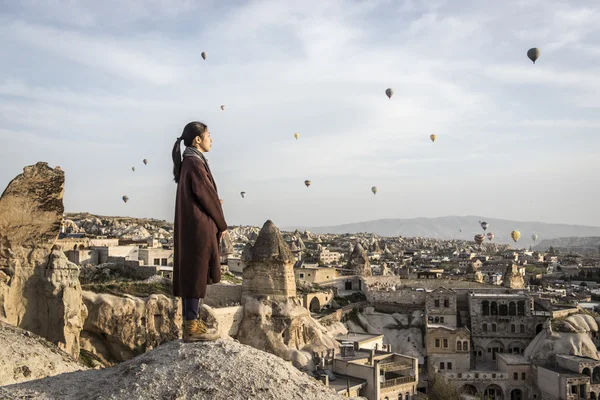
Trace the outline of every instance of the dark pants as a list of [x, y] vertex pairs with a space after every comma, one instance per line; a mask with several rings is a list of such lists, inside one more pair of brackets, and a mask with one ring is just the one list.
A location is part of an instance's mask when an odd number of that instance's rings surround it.
[[188, 321], [198, 319], [199, 317], [199, 299], [195, 298], [182, 298], [182, 315], [184, 319]]

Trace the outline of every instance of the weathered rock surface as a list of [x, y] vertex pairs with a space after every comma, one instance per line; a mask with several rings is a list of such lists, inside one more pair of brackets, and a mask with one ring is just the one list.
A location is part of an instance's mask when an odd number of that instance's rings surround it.
[[360, 243], [357, 243], [349, 259], [345, 269], [342, 274], [343, 275], [371, 276], [372, 275], [370, 263], [368, 259], [367, 255], [363, 247]]
[[506, 287], [516, 289], [523, 289], [525, 286], [523, 275], [520, 274], [516, 265], [511, 263], [507, 267], [504, 273], [503, 278], [503, 286]]
[[181, 340], [170, 342], [134, 359], [107, 369], [78, 372], [10, 386], [4, 388], [8, 395], [21, 398], [29, 397], [42, 400], [57, 399], [75, 399], [120, 400], [145, 399], [246, 400], [250, 398], [265, 400], [286, 400], [291, 399], [314, 400], [331, 400], [344, 398], [314, 379], [296, 369], [288, 363], [275, 356], [238, 343], [230, 339], [221, 339], [215, 342], [183, 344]]
[[81, 333], [81, 347], [95, 354], [107, 364], [128, 360], [158, 346], [163, 343], [177, 339], [181, 337], [181, 323], [180, 300], [161, 295], [152, 295], [146, 298], [141, 298], [128, 295], [116, 296], [109, 294], [99, 294], [84, 290], [83, 299], [88, 311], [88, 315]]
[[[66, 353], [42, 337], [0, 321], [0, 386], [43, 378], [63, 373], [88, 369]], [[2, 392], [0, 390], [0, 398], [4, 398]]]
[[255, 243], [249, 252], [249, 256], [245, 259], [247, 265], [243, 272], [243, 296], [269, 296], [273, 299], [285, 300], [296, 296], [296, 288], [293, 268], [294, 258], [289, 248], [283, 239], [278, 229], [269, 219], [263, 226]]
[[562, 319], [555, 319], [546, 321], [544, 328], [533, 340], [525, 350], [524, 356], [539, 365], [555, 366], [556, 362], [556, 354], [561, 354], [581, 356], [591, 358], [595, 360], [600, 360], [600, 352], [598, 352], [594, 343], [590, 337], [590, 332], [598, 332], [598, 324], [594, 317], [586, 314], [575, 314]]
[[43, 336], [73, 356], [79, 357], [79, 334], [83, 325], [82, 321], [86, 313], [81, 300], [81, 289], [78, 278], [79, 268], [67, 260], [61, 250], [52, 248], [60, 231], [63, 212], [64, 173], [59, 167], [52, 169], [45, 163], [40, 162], [33, 166], [24, 167], [24, 172], [11, 181], [0, 199], [0, 292], [0, 317], [6, 318], [7, 322]]

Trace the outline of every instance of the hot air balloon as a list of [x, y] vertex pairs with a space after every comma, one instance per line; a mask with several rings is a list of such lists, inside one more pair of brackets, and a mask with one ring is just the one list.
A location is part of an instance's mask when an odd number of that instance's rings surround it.
[[224, 110], [225, 109], [225, 105], [221, 105], [220, 109], [221, 107], [221, 110]]
[[132, 167], [132, 171], [135, 172], [135, 167]]
[[540, 54], [540, 50], [537, 48], [532, 48], [527, 51], [527, 55], [530, 60], [535, 64], [536, 60], [539, 58]]
[[435, 142], [437, 136], [434, 134], [432, 134], [431, 133], [430, 138], [432, 142]]
[[206, 52], [202, 52], [201, 55], [204, 60], [206, 60], [207, 56], [207, 53]]
[[300, 134], [298, 133], [294, 133], [294, 136], [297, 141], [300, 136]]
[[148, 160], [146, 159], [144, 159], [143, 162], [146, 166], [148, 164]]
[[242, 198], [245, 198], [246, 192], [243, 192], [243, 190], [240, 194]]
[[371, 189], [371, 191], [374, 193], [372, 194], [376, 194], [378, 190], [376, 186], [373, 186]]
[[392, 99], [390, 98], [392, 97], [394, 93], [393, 89], [389, 88], [387, 89], [386, 89], [385, 93], [388, 97], [388, 98]]
[[480, 234], [476, 234], [474, 237], [474, 241], [479, 245], [480, 245], [484, 242], [485, 238], [484, 235]]
[[459, 229], [459, 232], [462, 232], [462, 229]]
[[129, 199], [129, 197], [125, 195], [125, 196], [122, 197], [122, 199], [126, 204]]
[[538, 235], [537, 234], [533, 234], [531, 237], [534, 242], [536, 242], [538, 238]]
[[305, 182], [304, 182], [307, 188], [311, 185], [311, 181], [309, 180], [305, 180]]
[[486, 234], [487, 239], [490, 241], [492, 241], [495, 235], [491, 232], [490, 232]]
[[516, 243], [519, 240], [520, 236], [521, 235], [519, 231], [515, 230], [511, 232], [511, 237]]
[[480, 223], [480, 224], [483, 230], [485, 231], [487, 229], [488, 225], [488, 223], [484, 221], [483, 221], [481, 222]]

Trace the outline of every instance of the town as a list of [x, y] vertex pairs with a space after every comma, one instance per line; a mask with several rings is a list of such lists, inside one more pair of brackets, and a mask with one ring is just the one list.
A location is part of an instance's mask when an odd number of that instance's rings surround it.
[[[598, 319], [600, 268], [599, 257], [552, 249], [545, 251], [513, 248], [503, 244], [401, 237], [381, 237], [371, 234], [312, 234], [308, 231], [280, 232], [281, 239], [289, 250], [289, 256], [251, 273], [257, 261], [253, 251], [260, 235], [274, 234], [271, 230], [245, 226], [230, 228], [220, 243], [222, 272], [231, 279], [209, 287], [206, 303], [211, 306], [229, 334], [236, 338], [240, 328], [235, 324], [244, 297], [251, 291], [261, 295], [296, 297], [314, 320], [325, 326], [342, 322], [348, 331], [335, 337], [338, 346], [324, 351], [314, 351], [307, 373], [344, 396], [362, 396], [370, 400], [417, 399], [435, 396], [436, 379], [452, 384], [464, 398], [507, 399], [596, 399], [600, 392], [600, 369]], [[65, 215], [58, 242], [71, 262], [84, 266], [119, 265], [138, 270], [141, 277], [160, 275], [170, 279], [172, 272], [172, 229], [166, 224], [148, 220], [143, 224], [87, 215]]]

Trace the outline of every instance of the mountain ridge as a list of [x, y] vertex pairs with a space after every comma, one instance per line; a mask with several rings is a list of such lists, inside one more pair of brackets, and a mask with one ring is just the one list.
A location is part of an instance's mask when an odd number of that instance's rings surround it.
[[486, 221], [489, 225], [487, 231], [495, 234], [494, 241], [501, 243], [514, 243], [510, 236], [510, 231], [517, 230], [521, 232], [521, 238], [515, 247], [533, 245], [532, 234], [538, 234], [538, 243], [544, 239], [553, 239], [565, 237], [577, 237], [600, 236], [600, 227], [582, 225], [550, 223], [531, 221], [519, 221], [504, 219], [470, 215], [466, 216], [448, 216], [438, 217], [394, 218], [382, 219], [337, 225], [313, 227], [305, 226], [297, 226], [281, 227], [283, 231], [307, 230], [313, 233], [331, 233], [335, 234], [367, 232], [383, 236], [405, 236], [410, 237], [417, 236], [441, 239], [455, 239], [472, 240], [474, 235], [483, 231], [478, 221]]

